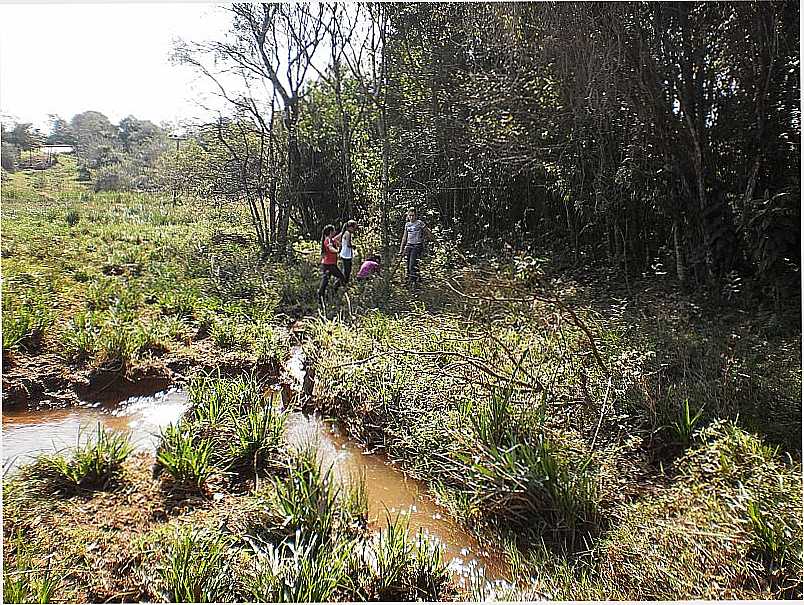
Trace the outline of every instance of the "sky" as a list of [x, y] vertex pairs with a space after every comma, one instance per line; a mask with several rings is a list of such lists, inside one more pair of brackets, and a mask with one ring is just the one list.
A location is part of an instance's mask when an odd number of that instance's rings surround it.
[[219, 5], [184, 3], [130, 3], [108, 2], [91, 4], [0, 4], [0, 114], [15, 121], [32, 122], [46, 133], [49, 123], [47, 114], [56, 114], [69, 120], [74, 114], [89, 110], [101, 111], [114, 123], [129, 115], [159, 123], [206, 118], [211, 115], [197, 104], [199, 100], [209, 106], [211, 85], [189, 67], [170, 65], [169, 56], [176, 36], [190, 42], [219, 38], [228, 30], [229, 16]]

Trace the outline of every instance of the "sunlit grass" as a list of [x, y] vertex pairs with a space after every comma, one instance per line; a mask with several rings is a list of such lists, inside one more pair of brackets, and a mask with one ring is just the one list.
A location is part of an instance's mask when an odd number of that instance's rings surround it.
[[41, 455], [28, 471], [32, 477], [43, 480], [56, 487], [91, 489], [102, 488], [120, 472], [124, 461], [133, 450], [132, 446], [127, 435], [108, 430], [99, 423], [92, 437], [69, 452], [63, 453]]

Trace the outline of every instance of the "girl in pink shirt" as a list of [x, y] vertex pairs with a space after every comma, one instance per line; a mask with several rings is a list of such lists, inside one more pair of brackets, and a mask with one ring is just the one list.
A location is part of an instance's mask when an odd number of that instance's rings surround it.
[[321, 248], [321, 272], [322, 276], [321, 283], [318, 293], [319, 304], [323, 307], [326, 289], [329, 282], [330, 276], [334, 276], [336, 280], [333, 285], [333, 289], [337, 291], [340, 284], [345, 282], [344, 276], [337, 265], [338, 251], [338, 245], [334, 238], [335, 228], [333, 225], [326, 225], [322, 233]]

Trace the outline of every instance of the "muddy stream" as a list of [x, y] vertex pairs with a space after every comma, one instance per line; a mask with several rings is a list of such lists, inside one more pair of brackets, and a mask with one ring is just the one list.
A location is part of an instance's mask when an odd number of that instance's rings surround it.
[[[400, 514], [408, 517], [410, 533], [414, 534], [420, 530], [443, 546], [445, 558], [462, 583], [469, 581], [484, 584], [487, 592], [505, 586], [502, 561], [452, 520], [444, 509], [432, 500], [422, 483], [408, 477], [379, 454], [367, 454], [340, 431], [337, 424], [314, 415], [292, 412], [288, 420], [286, 437], [291, 445], [300, 446], [308, 442], [314, 444], [325, 467], [331, 465], [333, 474], [339, 481], [349, 481], [352, 477], [364, 476], [369, 506], [369, 525], [375, 532], [383, 528], [388, 514], [393, 518]], [[2, 411], [2, 450], [4, 474], [31, 460], [38, 454], [74, 446], [92, 434], [98, 422], [108, 428], [129, 433], [136, 449], [154, 452], [157, 445], [159, 432], [169, 424], [177, 422], [188, 406], [187, 394], [181, 390], [174, 388], [149, 396], [128, 398], [117, 405], [98, 403], [64, 409], [29, 411]], [[299, 387], [304, 381], [303, 360], [297, 348], [286, 368], [289, 376]]]

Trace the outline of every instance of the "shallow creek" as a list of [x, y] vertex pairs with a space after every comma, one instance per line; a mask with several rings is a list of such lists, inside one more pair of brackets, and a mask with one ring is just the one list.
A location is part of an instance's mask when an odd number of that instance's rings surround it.
[[[408, 477], [379, 454], [367, 454], [340, 431], [337, 424], [316, 416], [293, 412], [288, 419], [287, 440], [293, 446], [300, 447], [307, 443], [314, 444], [325, 467], [332, 466], [333, 477], [344, 482], [364, 475], [369, 505], [369, 527], [377, 532], [385, 526], [387, 514], [393, 518], [400, 514], [408, 516], [410, 534], [420, 531], [443, 546], [445, 558], [462, 582], [470, 581], [484, 585], [487, 593], [504, 584], [502, 562], [450, 519], [446, 511], [429, 497], [423, 484]], [[188, 405], [186, 393], [176, 388], [147, 397], [134, 397], [115, 405], [97, 404], [58, 410], [16, 411], [3, 411], [2, 434], [3, 467], [5, 473], [39, 454], [73, 446], [93, 433], [98, 422], [108, 428], [129, 433], [137, 449], [154, 451], [160, 429], [179, 420]], [[297, 380], [303, 376], [303, 362], [295, 356], [287, 372]]]

